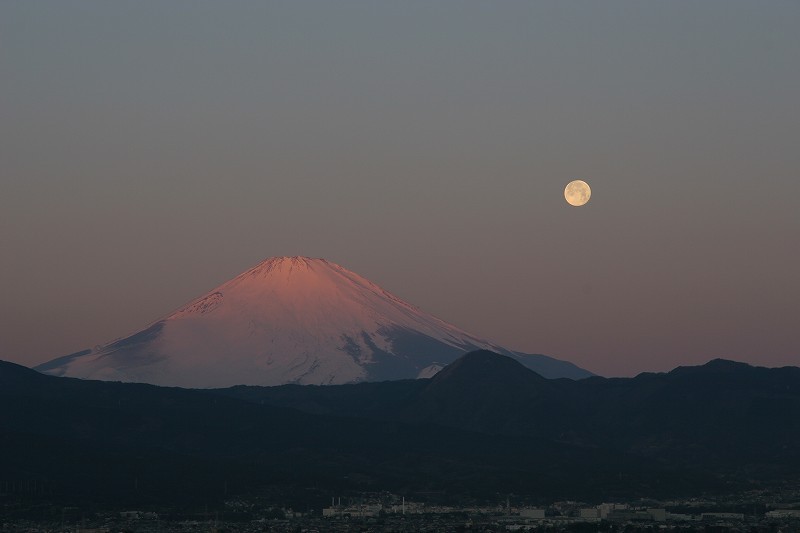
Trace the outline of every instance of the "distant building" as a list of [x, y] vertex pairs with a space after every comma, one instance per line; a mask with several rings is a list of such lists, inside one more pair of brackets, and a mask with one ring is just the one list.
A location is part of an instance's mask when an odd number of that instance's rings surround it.
[[520, 510], [520, 516], [524, 518], [541, 519], [545, 519], [545, 510], [537, 508], [525, 508]]
[[654, 521], [653, 517], [648, 511], [639, 511], [628, 509], [618, 509], [610, 512], [607, 517], [608, 521], [621, 522], [638, 521], [643, 522]]
[[131, 519], [135, 520], [142, 519], [153, 520], [158, 519], [158, 514], [154, 512], [130, 511], [124, 511], [120, 513], [120, 517], [126, 519]]
[[596, 508], [583, 508], [579, 510], [579, 518], [586, 520], [600, 520], [600, 509]]
[[628, 504], [604, 503], [597, 507], [600, 514], [600, 518], [607, 519], [610, 513], [615, 510], [624, 510], [628, 509]]
[[800, 510], [788, 509], [778, 509], [771, 511], [767, 512], [765, 516], [769, 519], [786, 518], [796, 518], [800, 519]]
[[678, 513], [670, 513], [666, 513], [666, 518], [671, 521], [692, 521], [697, 519], [691, 515]]
[[744, 514], [738, 513], [701, 513], [701, 520], [744, 520]]

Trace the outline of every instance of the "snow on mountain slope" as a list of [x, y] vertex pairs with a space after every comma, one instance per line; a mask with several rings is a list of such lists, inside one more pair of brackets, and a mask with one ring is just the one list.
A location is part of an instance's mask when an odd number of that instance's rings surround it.
[[326, 260], [300, 257], [270, 258], [139, 332], [96, 349], [58, 358], [36, 368], [48, 374], [94, 379], [126, 381], [197, 388], [224, 387], [235, 385], [330, 384], [422, 377], [427, 377], [468, 350], [483, 349], [516, 356], [536, 371], [536, 362], [551, 375], [554, 364], [557, 376], [584, 377], [590, 374], [570, 364], [542, 356], [523, 356], [473, 336], [405, 302], [357, 274]]

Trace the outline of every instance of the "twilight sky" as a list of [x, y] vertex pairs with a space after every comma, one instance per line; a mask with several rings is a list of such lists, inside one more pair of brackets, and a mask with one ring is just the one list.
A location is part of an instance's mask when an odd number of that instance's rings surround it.
[[[775, 1], [567, 2], [410, 1], [406, 2], [54, 1], [0, 3], [0, 357], [29, 366], [131, 333], [271, 255], [305, 255], [334, 261], [463, 329], [517, 350], [560, 357], [603, 375], [631, 375], [724, 357], [767, 366], [800, 365], [800, 3]], [[580, 177], [592, 185], [592, 200], [582, 208], [568, 207], [561, 193], [567, 182]]]

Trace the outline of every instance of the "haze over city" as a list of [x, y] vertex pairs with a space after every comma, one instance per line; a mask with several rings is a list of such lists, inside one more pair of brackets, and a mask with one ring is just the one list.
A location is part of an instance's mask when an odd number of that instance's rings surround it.
[[[5, 283], [0, 319], [0, 359], [31, 366], [134, 332], [271, 256], [322, 257], [350, 269], [426, 311], [473, 334], [515, 350], [554, 356], [604, 376], [627, 376], [726, 358], [770, 367], [799, 364], [800, 277], [799, 153], [800, 125], [800, 4], [787, 2], [605, 2], [601, 3], [371, 2], [42, 2], [0, 3], [0, 277]], [[578, 208], [564, 202], [564, 186], [576, 178], [592, 185], [591, 201]]]

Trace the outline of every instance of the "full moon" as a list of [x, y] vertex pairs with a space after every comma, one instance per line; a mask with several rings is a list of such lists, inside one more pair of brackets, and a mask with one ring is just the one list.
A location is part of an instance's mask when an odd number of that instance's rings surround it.
[[585, 181], [579, 180], [574, 180], [567, 185], [564, 191], [565, 200], [572, 206], [582, 206], [588, 202], [591, 196], [591, 190], [589, 186]]

